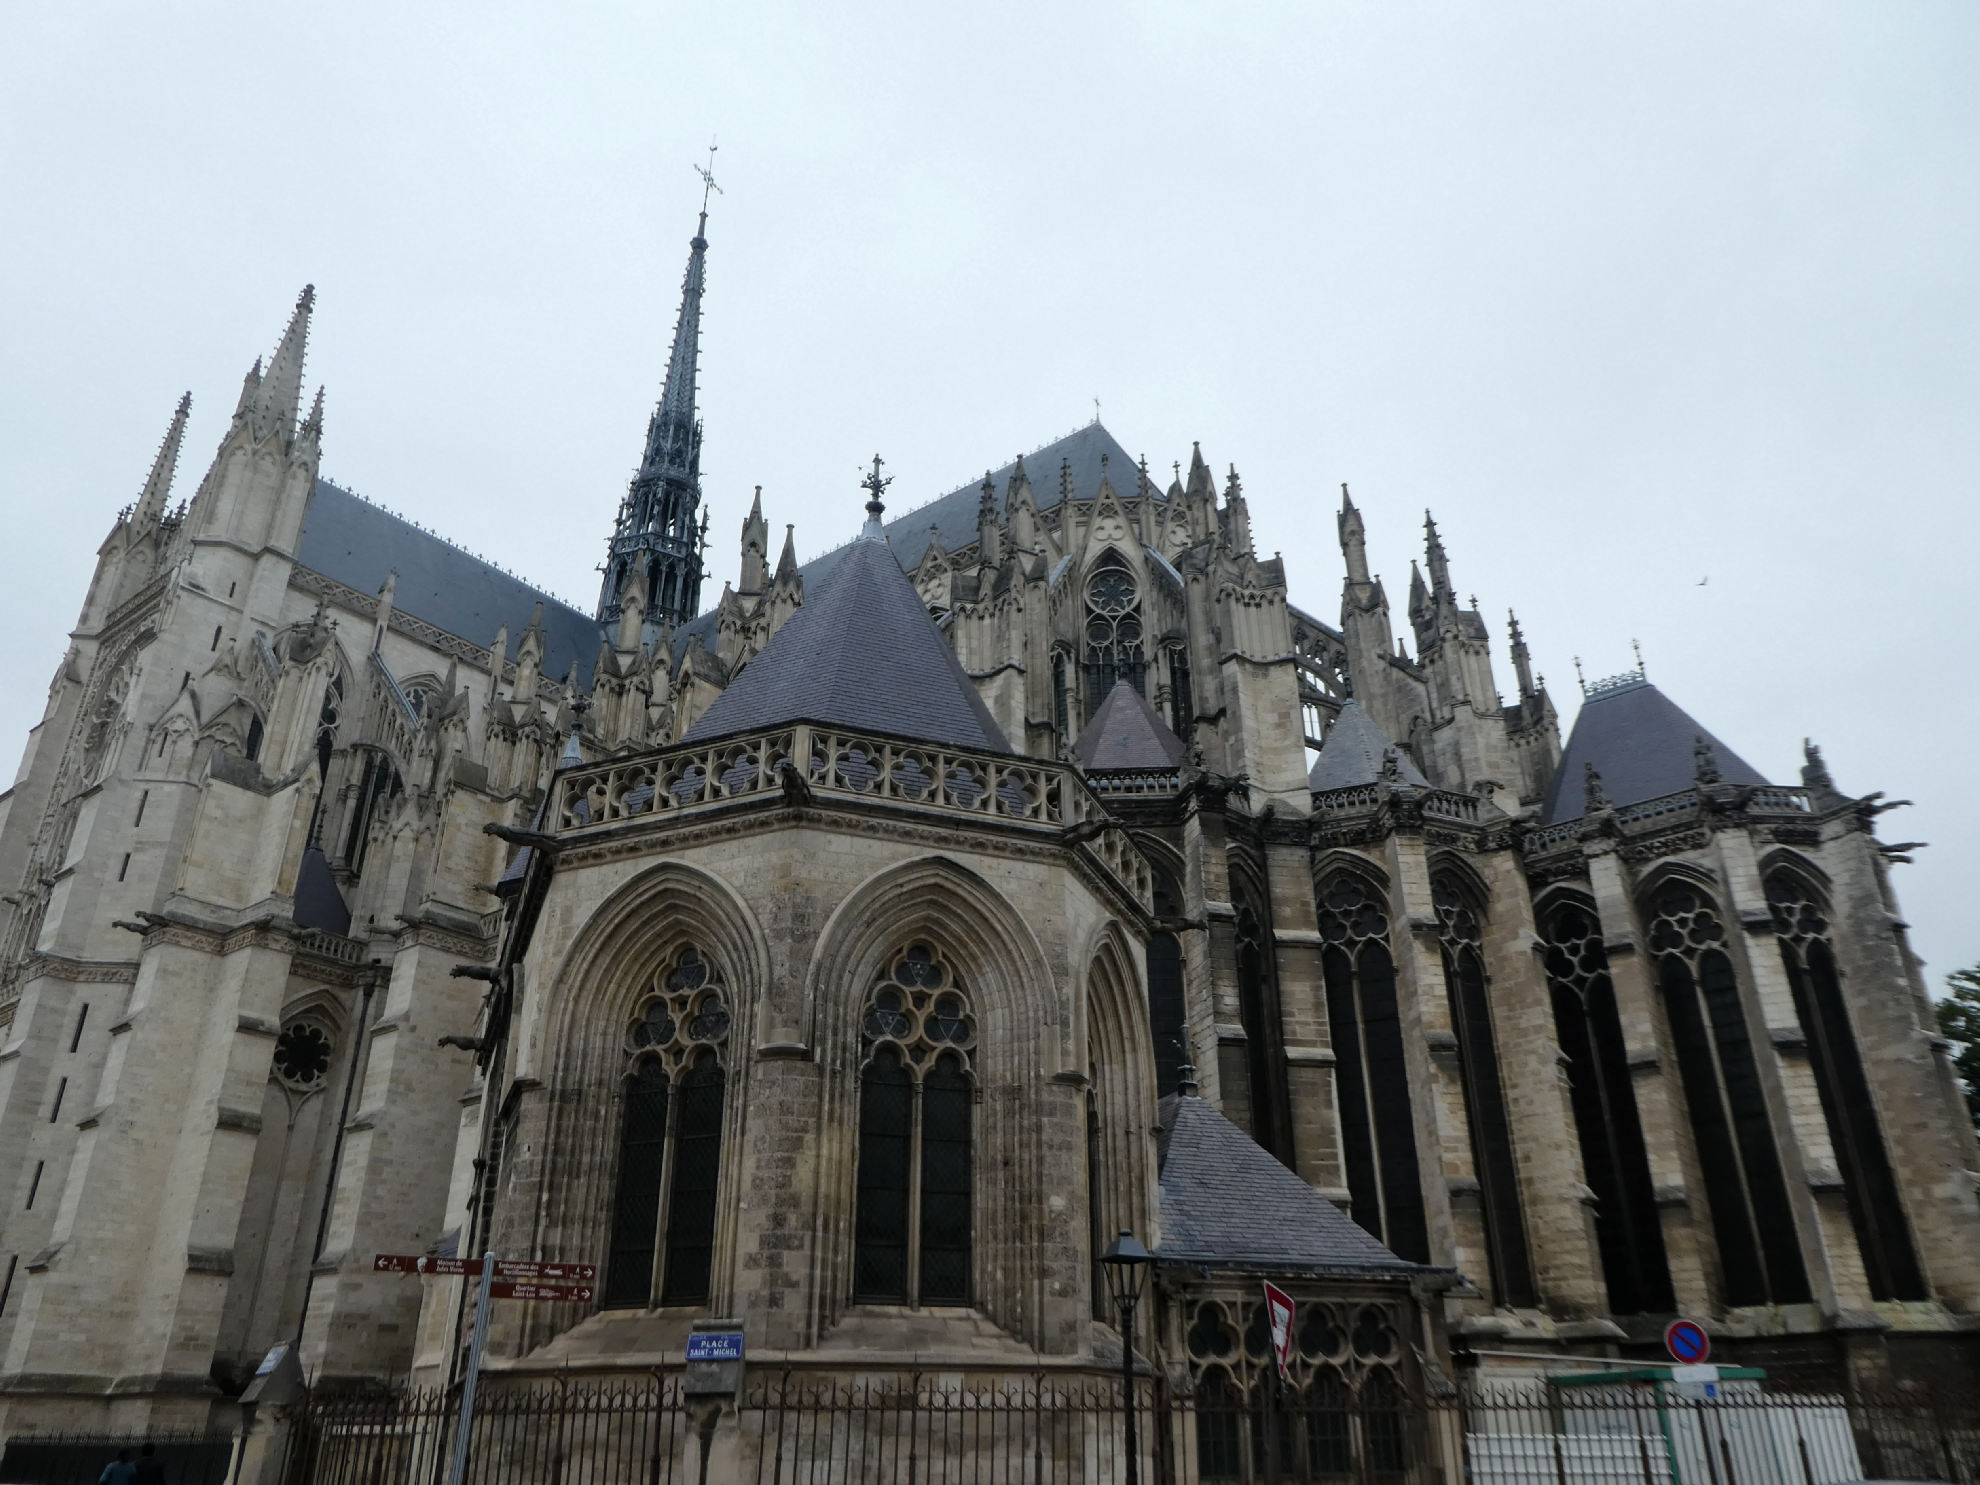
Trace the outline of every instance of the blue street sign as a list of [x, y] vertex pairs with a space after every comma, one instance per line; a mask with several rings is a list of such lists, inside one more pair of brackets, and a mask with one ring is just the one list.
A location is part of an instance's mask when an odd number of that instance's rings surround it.
[[1703, 1362], [1710, 1354], [1710, 1340], [1702, 1326], [1691, 1320], [1676, 1320], [1667, 1325], [1665, 1336], [1667, 1349], [1674, 1360], [1682, 1365], [1692, 1365]]
[[741, 1361], [744, 1356], [744, 1336], [742, 1332], [698, 1332], [690, 1334], [687, 1341], [685, 1360], [690, 1362]]

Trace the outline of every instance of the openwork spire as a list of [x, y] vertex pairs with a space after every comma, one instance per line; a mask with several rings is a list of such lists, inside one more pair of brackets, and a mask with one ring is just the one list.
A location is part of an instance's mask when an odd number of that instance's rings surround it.
[[[644, 570], [649, 597], [645, 623], [652, 631], [686, 622], [698, 613], [702, 568], [701, 537], [695, 520], [700, 498], [699, 461], [701, 430], [695, 407], [701, 303], [705, 282], [707, 200], [705, 195], [685, 274], [681, 302], [663, 393], [650, 419], [640, 467], [622, 504], [608, 552], [597, 615], [601, 624], [615, 623], [622, 611], [622, 596], [634, 570]], [[706, 175], [708, 189], [717, 189]]]
[[173, 481], [191, 403], [191, 394], [189, 390], [180, 399], [165, 438], [157, 455], [136, 507], [135, 518], [139, 524], [154, 522], [163, 514]]
[[281, 341], [246, 402], [245, 410], [253, 438], [260, 440], [278, 433], [286, 439], [294, 436], [299, 407], [306, 345], [314, 299], [314, 285], [304, 286]]

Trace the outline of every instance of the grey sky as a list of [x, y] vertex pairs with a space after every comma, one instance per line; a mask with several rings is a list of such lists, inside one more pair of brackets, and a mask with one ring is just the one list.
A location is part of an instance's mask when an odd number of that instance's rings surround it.
[[1575, 654], [1593, 678], [1627, 667], [1639, 638], [1653, 679], [1771, 778], [1793, 781], [1804, 733], [1822, 742], [1841, 787], [1916, 799], [1883, 834], [1934, 843], [1896, 877], [1931, 977], [1980, 958], [1980, 793], [1972, 786], [1974, 470], [1980, 467], [1980, 8], [1969, 4], [1535, 5], [743, 6], [7, 5], [0, 24], [0, 498], [8, 517], [0, 607], [0, 748], [12, 753], [35, 717], [113, 512], [135, 496], [180, 391], [195, 395], [178, 494], [195, 488], [251, 360], [270, 349], [302, 283], [319, 286], [309, 377], [328, 384], [325, 473], [588, 608], [600, 549], [659, 385], [699, 189], [689, 163], [718, 135], [701, 395], [718, 594], [752, 484], [806, 556], [856, 531], [858, 466], [878, 448], [897, 476], [892, 510], [927, 499], [1093, 416], [1164, 472], [1195, 440], [1243, 475], [1260, 549], [1284, 551], [1298, 604], [1333, 618], [1341, 581], [1332, 517], [1344, 479], [1367, 515], [1371, 557], [1400, 606], [1427, 504], [1498, 636], [1513, 605], [1559, 705], [1573, 709]]

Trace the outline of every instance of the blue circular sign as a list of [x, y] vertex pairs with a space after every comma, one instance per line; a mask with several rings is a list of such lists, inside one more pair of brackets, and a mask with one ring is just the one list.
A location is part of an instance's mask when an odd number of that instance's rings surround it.
[[1703, 1327], [1694, 1321], [1678, 1320], [1670, 1323], [1665, 1330], [1665, 1342], [1669, 1353], [1675, 1361], [1681, 1364], [1695, 1364], [1703, 1362], [1710, 1354], [1710, 1340]]

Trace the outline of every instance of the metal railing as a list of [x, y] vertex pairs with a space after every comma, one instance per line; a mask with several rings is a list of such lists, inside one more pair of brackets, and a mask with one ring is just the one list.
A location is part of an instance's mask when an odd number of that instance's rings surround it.
[[[1980, 1485], [1980, 1410], [1970, 1401], [1902, 1391], [1882, 1396], [1763, 1392], [1759, 1383], [1720, 1383], [1717, 1397], [1664, 1382], [1574, 1378], [1420, 1394], [1365, 1374], [1310, 1370], [1295, 1387], [1255, 1381], [1243, 1387], [1215, 1367], [1188, 1389], [1147, 1373], [1135, 1379], [1136, 1476], [1149, 1485], [1708, 1485], [1833, 1485], [1878, 1478]], [[851, 1382], [788, 1369], [752, 1374], [735, 1397], [687, 1397], [677, 1376], [650, 1374], [613, 1381], [487, 1382], [473, 1421], [466, 1480], [480, 1485], [661, 1485], [704, 1478], [772, 1485], [962, 1485], [966, 1482], [1122, 1481], [1128, 1476], [1120, 1381], [1092, 1376], [1009, 1376], [968, 1385], [952, 1373], [879, 1373]], [[312, 1400], [294, 1426], [283, 1485], [437, 1485], [451, 1445], [456, 1398], [430, 1392]]]

